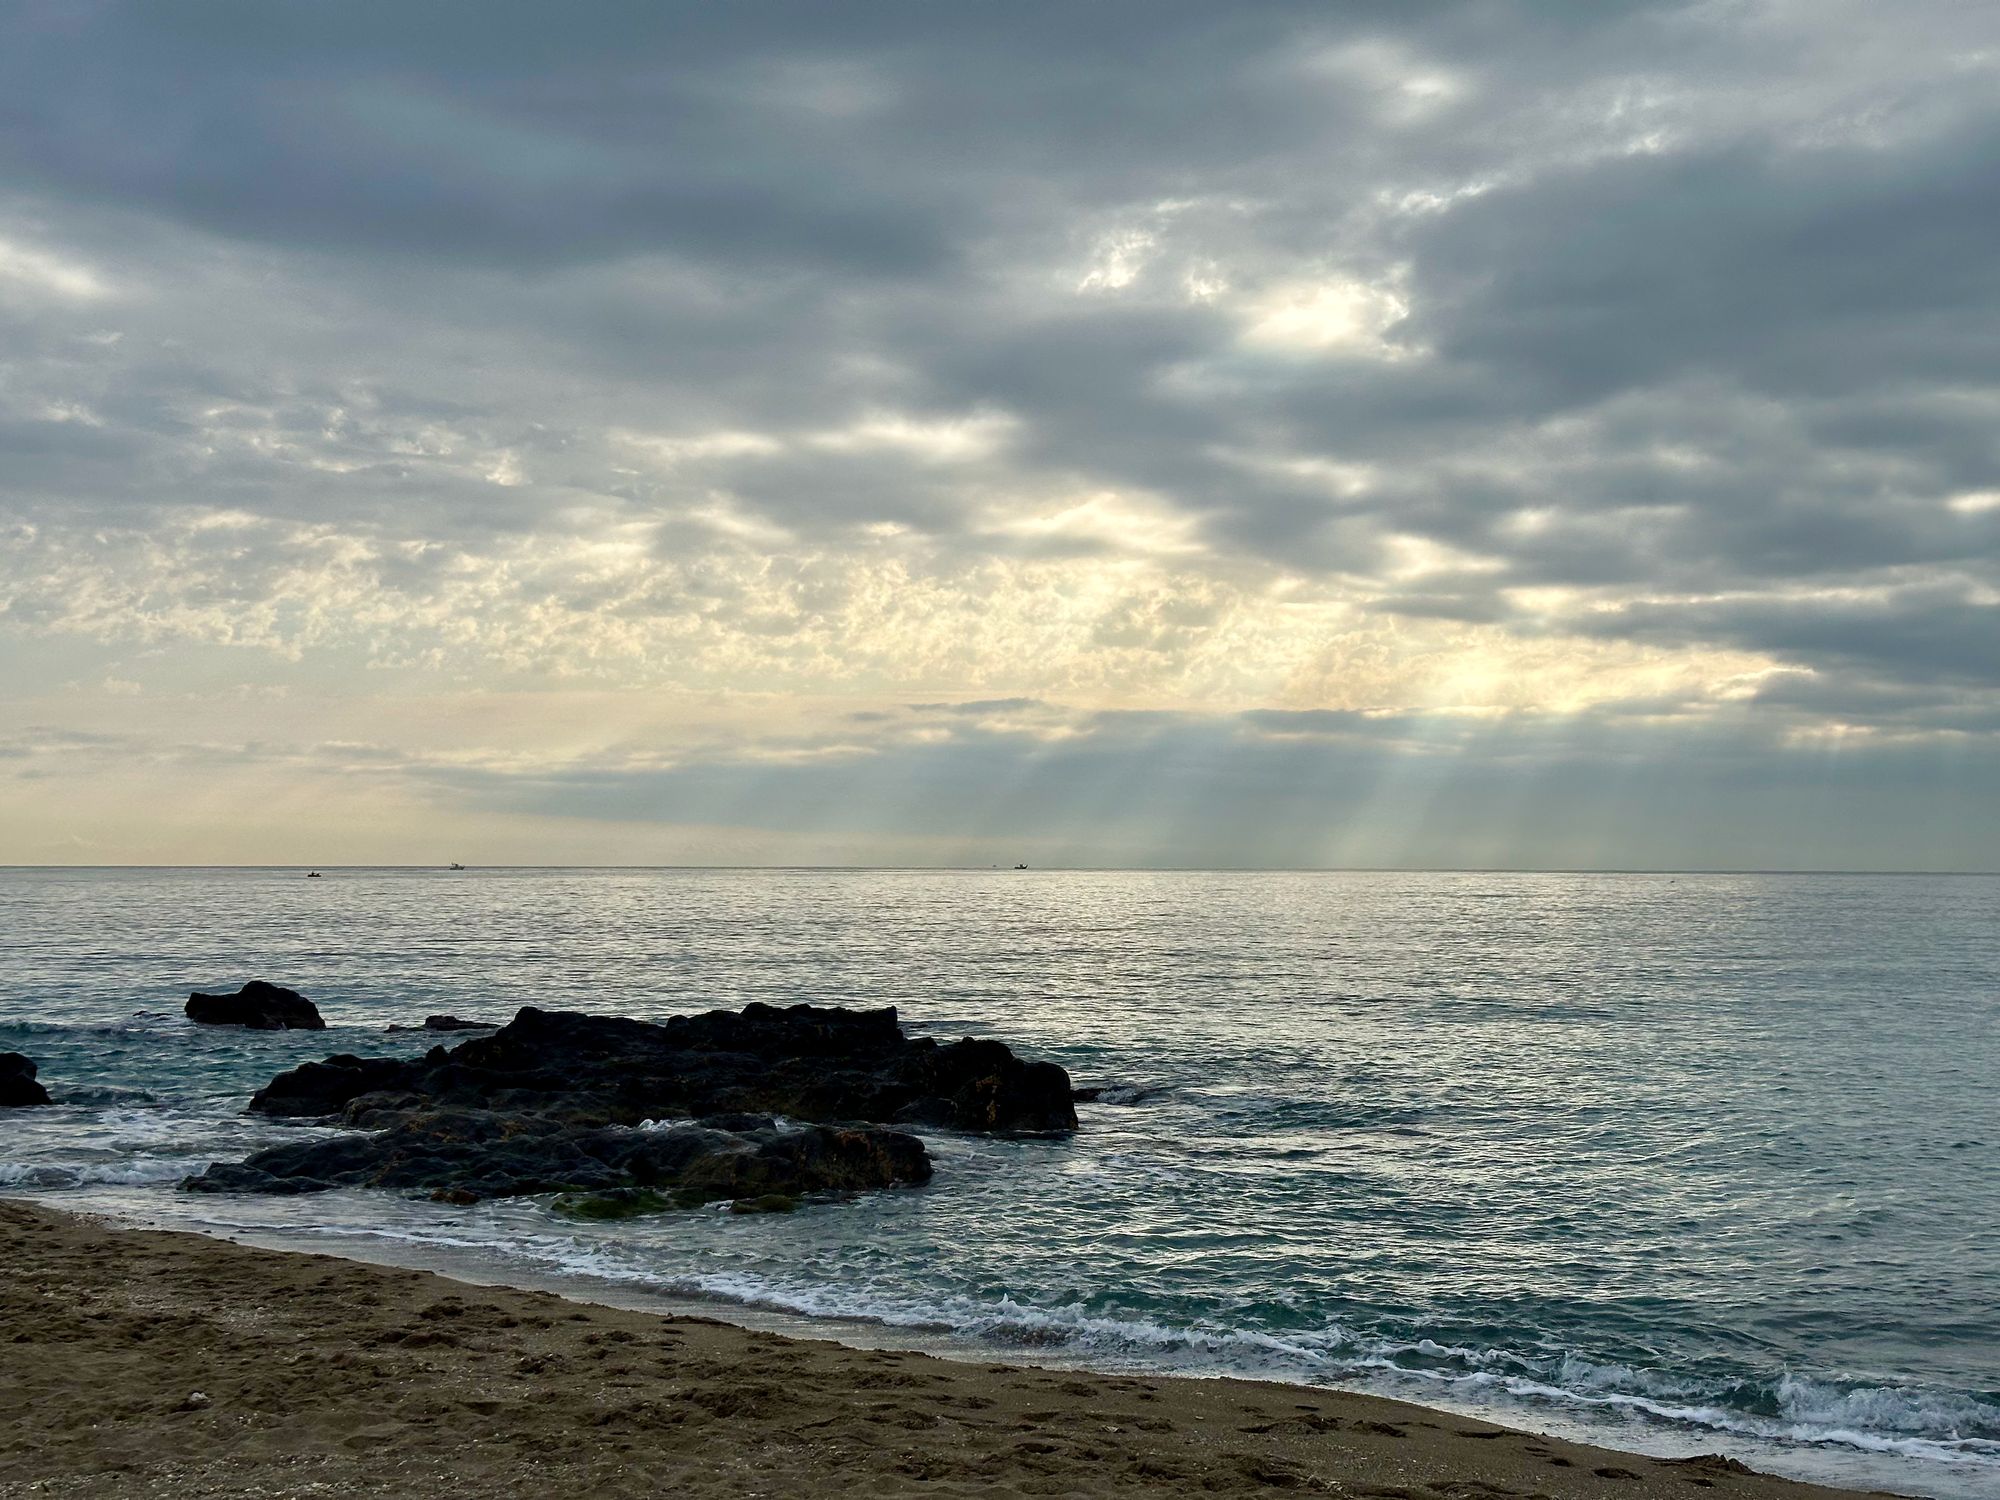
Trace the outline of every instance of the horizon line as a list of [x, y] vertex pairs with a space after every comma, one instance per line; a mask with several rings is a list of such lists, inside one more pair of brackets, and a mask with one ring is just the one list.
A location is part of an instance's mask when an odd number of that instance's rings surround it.
[[562, 863], [558, 864], [494, 863], [459, 867], [427, 863], [172, 863], [122, 862], [114, 863], [0, 863], [0, 871], [214, 870], [253, 871], [306, 871], [311, 870], [470, 873], [481, 871], [667, 871], [712, 872], [1052, 873], [1383, 874], [1658, 875], [1679, 876], [1766, 875], [2000, 877], [2000, 869], [1953, 869], [1822, 867], [1513, 866], [1507, 865], [1198, 865], [1150, 864], [1116, 865], [1059, 864], [1032, 866], [1003, 864], [739, 863]]

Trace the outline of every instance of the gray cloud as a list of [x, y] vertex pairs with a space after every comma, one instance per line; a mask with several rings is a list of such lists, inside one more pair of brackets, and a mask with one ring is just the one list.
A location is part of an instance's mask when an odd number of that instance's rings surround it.
[[1666, 640], [1727, 640], [1837, 672], [1846, 669], [1889, 674], [1900, 682], [2000, 688], [2000, 602], [1979, 602], [1958, 591], [1919, 588], [1871, 600], [1750, 600], [1665, 607], [1633, 605], [1596, 627], [1606, 633]]
[[[1355, 4], [698, 7], [32, 2], [0, 18], [0, 643], [51, 662], [76, 649], [159, 652], [168, 679], [198, 650], [252, 651], [329, 690], [367, 697], [386, 674], [456, 688], [587, 678], [655, 692], [840, 698], [853, 727], [1053, 715], [1056, 700], [1200, 713], [1157, 742], [1098, 722], [1073, 752], [1000, 736], [953, 761], [1055, 813], [1147, 778], [1279, 817], [1265, 783], [1321, 786], [1329, 734], [1352, 739], [1363, 779], [1436, 753], [1620, 766], [1711, 721], [1741, 756], [1797, 771], [1796, 738], [1839, 728], [1950, 743], [1993, 736], [2000, 683], [2000, 273], [1997, 269], [2000, 23], [1963, 4]], [[918, 807], [943, 761], [874, 745], [868, 759]], [[1472, 712], [1509, 715], [1509, 732], [1463, 739]], [[1544, 700], [1587, 710], [1521, 727]]]
[[1850, 748], [1831, 758], [1806, 750], [1778, 753], [1754, 723], [1652, 729], [1606, 721], [1583, 726], [1526, 722], [1470, 733], [1335, 715], [1256, 715], [1233, 720], [1182, 715], [1094, 715], [1080, 736], [1050, 745], [1008, 731], [969, 730], [945, 744], [890, 745], [839, 757], [757, 763], [718, 759], [665, 768], [598, 765], [516, 775], [461, 768], [420, 772], [445, 795], [485, 809], [628, 823], [713, 819], [824, 836], [932, 838], [968, 863], [1010, 862], [1020, 854], [1071, 864], [1448, 865], [1519, 863], [1524, 847], [1546, 866], [1776, 868], [1795, 862], [1838, 869], [1879, 867], [1897, 823], [1914, 819], [1926, 838], [1917, 867], [1985, 869], [2000, 815], [1985, 792], [1999, 766], [1990, 747], [1971, 758], [1908, 744]]

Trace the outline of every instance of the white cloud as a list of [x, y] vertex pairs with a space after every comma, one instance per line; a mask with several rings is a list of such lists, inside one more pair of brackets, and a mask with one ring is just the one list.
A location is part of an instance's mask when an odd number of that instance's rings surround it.
[[1308, 356], [1339, 356], [1389, 360], [1406, 358], [1414, 351], [1385, 337], [1391, 329], [1409, 315], [1410, 305], [1393, 287], [1350, 278], [1336, 277], [1280, 283], [1242, 302], [1242, 343], [1253, 349]]
[[668, 465], [710, 459], [768, 455], [780, 451], [783, 446], [778, 439], [763, 433], [727, 430], [684, 436], [669, 436], [619, 430], [609, 434], [614, 440], [636, 449], [651, 458]]
[[1103, 236], [1094, 248], [1088, 269], [1077, 283], [1076, 290], [1080, 293], [1099, 291], [1121, 291], [1131, 286], [1155, 256], [1159, 242], [1157, 236], [1144, 230], [1123, 230]]
[[845, 426], [807, 434], [804, 441], [813, 448], [839, 453], [893, 450], [930, 463], [962, 463], [991, 457], [999, 451], [1019, 424], [1013, 417], [999, 412], [979, 412], [953, 418], [928, 418], [887, 411], [871, 413]]
[[9, 290], [52, 297], [64, 302], [87, 303], [100, 301], [112, 295], [112, 288], [99, 271], [82, 260], [35, 247], [11, 238], [0, 237], [0, 295]]

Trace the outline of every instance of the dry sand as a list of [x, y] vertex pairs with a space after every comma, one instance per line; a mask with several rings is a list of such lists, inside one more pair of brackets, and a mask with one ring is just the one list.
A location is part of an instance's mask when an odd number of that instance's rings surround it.
[[1853, 1494], [1735, 1470], [1722, 1461], [1663, 1461], [1596, 1449], [1376, 1398], [1258, 1382], [1084, 1375], [789, 1339], [702, 1319], [654, 1316], [316, 1255], [256, 1249], [192, 1234], [120, 1229], [23, 1203], [0, 1203], [0, 1496], [786, 1497], [827, 1495], [1237, 1496], [1285, 1491], [1386, 1500], [1567, 1500], [1571, 1497], [1853, 1500]]

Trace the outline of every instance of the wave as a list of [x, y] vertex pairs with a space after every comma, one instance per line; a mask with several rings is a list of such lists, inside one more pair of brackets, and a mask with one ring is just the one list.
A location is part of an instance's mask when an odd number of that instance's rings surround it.
[[[1370, 1331], [1339, 1325], [1279, 1332], [1185, 1323], [1067, 1303], [1042, 1305], [1011, 1298], [934, 1297], [878, 1284], [799, 1284], [745, 1270], [666, 1270], [625, 1244], [570, 1232], [550, 1232], [525, 1216], [536, 1211], [525, 1203], [489, 1209], [484, 1222], [394, 1224], [381, 1222], [237, 1222], [205, 1214], [198, 1222], [212, 1229], [259, 1229], [312, 1240], [373, 1240], [530, 1267], [538, 1274], [628, 1284], [671, 1299], [723, 1304], [811, 1319], [873, 1324], [951, 1343], [1040, 1351], [1088, 1367], [1293, 1380], [1308, 1384], [1352, 1386], [1533, 1425], [1539, 1420], [1621, 1428], [1611, 1445], [1629, 1445], [1635, 1423], [1669, 1440], [1734, 1440], [1768, 1456], [1774, 1450], [1844, 1452], [1939, 1464], [1983, 1477], [2000, 1468], [2000, 1402], [1960, 1391], [1859, 1383], [1793, 1373], [1762, 1381], [1690, 1378], [1559, 1350], [1528, 1354], [1423, 1333]], [[125, 1184], [167, 1181], [199, 1166], [180, 1159], [144, 1158], [77, 1169], [0, 1164], [0, 1186], [72, 1186], [56, 1174], [75, 1173], [77, 1181]]]
[[28, 1037], [62, 1037], [151, 1035], [168, 1028], [183, 1029], [191, 1024], [178, 1016], [161, 1013], [140, 1013], [128, 1018], [105, 1018], [69, 1021], [0, 1021], [0, 1034]]
[[118, 1107], [161, 1103], [160, 1096], [143, 1089], [113, 1086], [95, 1086], [86, 1085], [63, 1089], [53, 1095], [54, 1104], [81, 1107]]
[[[1430, 1380], [1467, 1393], [1493, 1392], [1533, 1404], [1611, 1412], [1677, 1427], [1688, 1427], [1787, 1445], [1846, 1448], [1946, 1463], [2000, 1468], [2000, 1437], [1964, 1434], [1968, 1424], [1991, 1432], [2000, 1413], [1968, 1397], [1946, 1392], [1916, 1392], [1887, 1387], [1843, 1388], [1830, 1382], [1789, 1375], [1753, 1394], [1774, 1398], [1784, 1414], [1770, 1418], [1726, 1403], [1723, 1395], [1709, 1401], [1677, 1395], [1674, 1391], [1648, 1392], [1645, 1372], [1629, 1371], [1634, 1389], [1579, 1388], [1520, 1375], [1480, 1372], [1407, 1371], [1387, 1362], [1379, 1368]], [[1866, 1427], [1838, 1413], [1867, 1413], [1887, 1429]], [[1812, 1398], [1799, 1402], [1796, 1394], [1809, 1390]]]
[[543, 1245], [537, 1258], [553, 1260], [570, 1273], [645, 1284], [661, 1293], [813, 1318], [861, 1322], [1009, 1347], [1071, 1350], [1091, 1360], [1189, 1373], [1287, 1376], [1317, 1383], [1385, 1383], [1476, 1403], [1499, 1397], [1511, 1404], [1618, 1415], [1678, 1429], [1695, 1429], [1785, 1445], [1842, 1448], [1955, 1464], [2000, 1467], [2000, 1405], [1958, 1392], [1852, 1384], [1788, 1373], [1773, 1380], [1703, 1390], [1680, 1378], [1571, 1353], [1534, 1357], [1427, 1337], [1386, 1338], [1336, 1326], [1287, 1334], [1191, 1327], [1141, 1317], [1109, 1315], [1075, 1304], [1036, 1307], [1005, 1296], [986, 1304], [906, 1298], [858, 1288], [788, 1286], [740, 1271], [657, 1275], [594, 1249]]
[[182, 1177], [202, 1171], [213, 1158], [205, 1155], [166, 1157], [132, 1156], [106, 1162], [71, 1164], [0, 1162], [0, 1189], [58, 1190], [87, 1186], [137, 1186], [178, 1182]]
[[815, 1128], [814, 1122], [799, 1120], [788, 1116], [760, 1111], [716, 1112], [703, 1116], [671, 1116], [644, 1119], [634, 1126], [609, 1128], [648, 1133], [668, 1131], [697, 1124], [704, 1118], [716, 1118], [725, 1113], [736, 1113], [755, 1120], [769, 1119], [773, 1128], [781, 1133], [795, 1133]]
[[379, 1041], [388, 1031], [373, 1018], [359, 1021], [328, 1017], [324, 1029], [312, 1031], [290, 1030], [271, 1031], [232, 1026], [207, 1026], [189, 1020], [181, 1011], [139, 1011], [126, 1016], [98, 1016], [66, 1020], [0, 1020], [0, 1035], [63, 1038], [102, 1036], [155, 1036], [162, 1032], [227, 1041], [287, 1044], [302, 1042], [312, 1045], [346, 1034], [368, 1039], [379, 1045], [394, 1045]]

